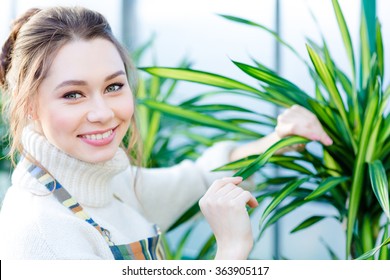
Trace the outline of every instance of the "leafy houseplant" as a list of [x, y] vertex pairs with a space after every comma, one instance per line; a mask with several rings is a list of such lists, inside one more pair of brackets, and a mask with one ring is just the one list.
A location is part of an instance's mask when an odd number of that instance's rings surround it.
[[[290, 81], [282, 77], [258, 61], [253, 60], [253, 65], [232, 61], [240, 70], [260, 82], [258, 88], [218, 74], [185, 68], [148, 67], [141, 69], [158, 77], [199, 83], [220, 88], [226, 93], [262, 100], [283, 107], [299, 104], [313, 112], [318, 118], [334, 142], [333, 146], [323, 147], [322, 155], [318, 156], [307, 148], [297, 156], [285, 155], [275, 155], [276, 151], [292, 144], [307, 143], [307, 139], [295, 136], [283, 139], [268, 149], [265, 153], [234, 162], [216, 170], [238, 170], [235, 174], [247, 178], [256, 172], [260, 172], [265, 165], [275, 164], [286, 170], [293, 171], [294, 176], [282, 177], [270, 176], [258, 183], [257, 200], [262, 201], [266, 198], [272, 199], [259, 220], [260, 236], [268, 227], [287, 214], [308, 203], [319, 202], [331, 205], [338, 213], [337, 217], [313, 216], [296, 226], [292, 232], [308, 228], [326, 218], [336, 219], [341, 223], [346, 224], [346, 241], [345, 258], [366, 258], [390, 259], [389, 245], [390, 241], [388, 230], [390, 217], [389, 194], [390, 160], [390, 121], [389, 114], [386, 110], [390, 94], [390, 86], [383, 86], [384, 68], [384, 59], [381, 28], [377, 20], [374, 47], [370, 50], [366, 17], [363, 12], [361, 19], [361, 35], [359, 64], [357, 64], [347, 25], [337, 0], [332, 0], [333, 7], [350, 65], [350, 73], [343, 72], [335, 62], [324, 39], [320, 45], [308, 39], [306, 46], [310, 62], [301, 57], [292, 47], [275, 33], [260, 24], [245, 19], [224, 15], [227, 19], [267, 31], [295, 54], [307, 67], [315, 87], [315, 94], [309, 94]], [[205, 101], [209, 95], [220, 94], [220, 92], [201, 95], [177, 106], [146, 98], [141, 102], [149, 109], [200, 125], [231, 132], [235, 135], [249, 138], [258, 136], [257, 132], [242, 125], [258, 118], [255, 112], [250, 112], [237, 106], [198, 104], [199, 99]], [[215, 111], [226, 111], [230, 110], [248, 113], [249, 117], [234, 120], [221, 119], [208, 113], [207, 106]], [[184, 221], [197, 211], [196, 204], [182, 218], [180, 222]], [[272, 118], [268, 118], [267, 126], [275, 122]], [[361, 72], [358, 78], [357, 66], [360, 66]], [[286, 198], [291, 198], [287, 204]]]

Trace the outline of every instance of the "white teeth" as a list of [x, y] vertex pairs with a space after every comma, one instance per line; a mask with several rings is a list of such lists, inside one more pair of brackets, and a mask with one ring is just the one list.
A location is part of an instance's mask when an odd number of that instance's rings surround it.
[[103, 138], [105, 138], [109, 137], [112, 133], [114, 131], [111, 130], [107, 132], [106, 131], [103, 135]]
[[99, 140], [104, 139], [110, 136], [113, 132], [113, 130], [110, 130], [102, 134], [96, 134], [84, 135], [81, 137], [86, 138], [90, 140]]

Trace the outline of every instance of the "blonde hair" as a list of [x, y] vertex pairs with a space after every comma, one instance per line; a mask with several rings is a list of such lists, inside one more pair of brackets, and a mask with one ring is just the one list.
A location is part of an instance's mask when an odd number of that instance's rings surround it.
[[[23, 153], [21, 138], [23, 128], [29, 123], [28, 116], [34, 106], [38, 87], [45, 77], [56, 54], [62, 46], [75, 40], [89, 40], [100, 38], [110, 41], [117, 49], [123, 61], [130, 84], [133, 92], [136, 92], [136, 72], [128, 54], [114, 36], [110, 26], [104, 16], [97, 12], [81, 7], [53, 7], [45, 9], [30, 9], [13, 23], [12, 30], [2, 49], [0, 56], [0, 85], [4, 99], [3, 106], [3, 113], [9, 123], [10, 153], [11, 160], [14, 164], [17, 152]], [[141, 150], [139, 138], [135, 117], [131, 121], [131, 126], [128, 144], [128, 153], [130, 157], [130, 150], [135, 147], [131, 154], [136, 155], [139, 162]]]

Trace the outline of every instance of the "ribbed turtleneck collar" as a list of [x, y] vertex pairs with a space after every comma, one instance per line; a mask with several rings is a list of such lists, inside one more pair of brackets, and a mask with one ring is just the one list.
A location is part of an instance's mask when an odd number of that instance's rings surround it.
[[25, 151], [29, 154], [51, 173], [60, 184], [82, 205], [93, 207], [100, 207], [105, 205], [111, 201], [113, 197], [113, 192], [109, 182], [114, 176], [127, 168], [129, 164], [128, 158], [123, 150], [119, 148], [113, 159], [103, 163], [95, 164], [81, 161], [70, 156], [49, 143], [45, 137], [38, 133], [31, 127], [26, 127], [23, 132], [22, 140]]

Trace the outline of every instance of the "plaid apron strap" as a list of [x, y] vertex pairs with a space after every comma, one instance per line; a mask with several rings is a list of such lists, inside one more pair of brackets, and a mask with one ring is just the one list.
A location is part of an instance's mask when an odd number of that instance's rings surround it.
[[86, 213], [82, 207], [68, 192], [62, 185], [49, 174], [41, 168], [24, 158], [22, 160], [25, 167], [30, 174], [34, 177], [49, 190], [60, 203], [69, 209], [78, 217], [84, 220], [91, 225], [100, 232], [110, 246], [115, 244], [109, 238], [108, 231], [103, 228], [99, 225]]
[[108, 244], [113, 255], [116, 260], [151, 260], [164, 259], [165, 257], [164, 251], [160, 241], [160, 231], [157, 226], [155, 226], [156, 236], [145, 239], [128, 244], [116, 245], [111, 241], [109, 232], [96, 223], [84, 210], [80, 204], [75, 200], [61, 184], [45, 171], [25, 158], [23, 158], [21, 162], [32, 176], [34, 177], [50, 191], [58, 201], [73, 212], [78, 217], [84, 220], [100, 232]]

